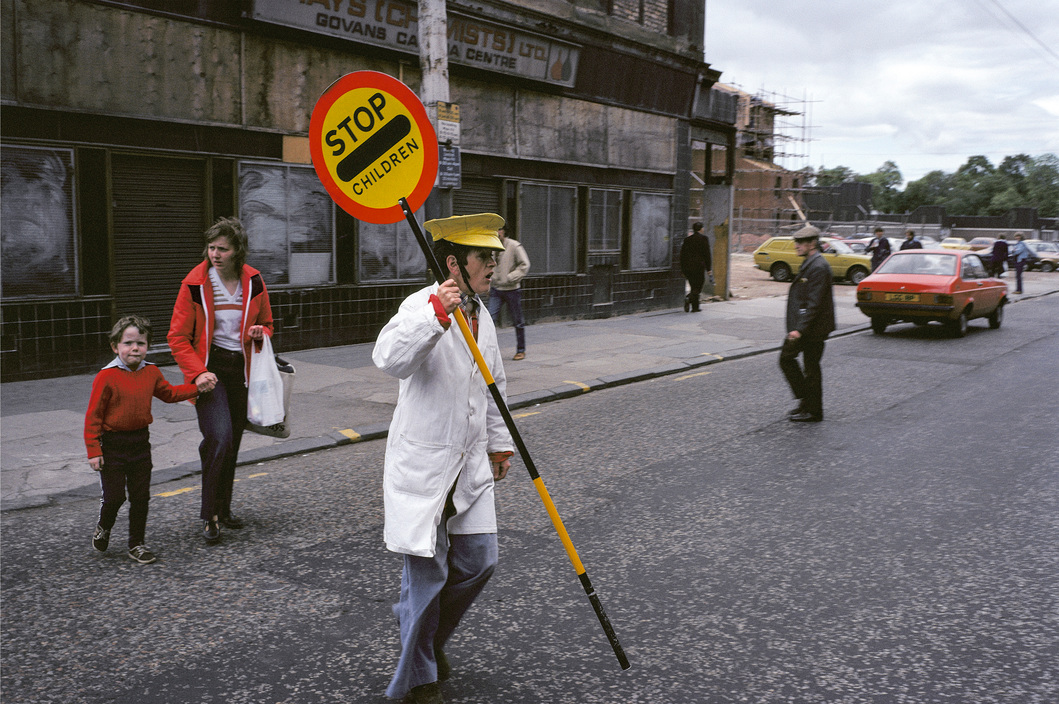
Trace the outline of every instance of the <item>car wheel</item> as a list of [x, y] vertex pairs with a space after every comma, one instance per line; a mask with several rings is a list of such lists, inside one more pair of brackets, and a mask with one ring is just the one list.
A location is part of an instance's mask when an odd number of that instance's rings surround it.
[[778, 282], [785, 282], [790, 280], [792, 272], [790, 266], [783, 262], [777, 262], [771, 268], [770, 273], [773, 279]]
[[847, 278], [852, 284], [857, 285], [867, 277], [869, 272], [862, 267], [856, 266], [850, 268], [847, 273]]
[[1051, 262], [1044, 262], [1040, 264], [1039, 270], [1043, 272], [1051, 272], [1055, 270], [1055, 265]]
[[997, 329], [1001, 326], [1003, 319], [1005, 304], [1001, 303], [994, 311], [993, 313], [988, 316], [988, 321], [990, 329]]
[[888, 325], [888, 319], [879, 316], [871, 317], [871, 326], [873, 333], [880, 335], [884, 333]]
[[968, 315], [966, 310], [963, 310], [957, 319], [951, 323], [951, 327], [954, 338], [964, 338], [967, 332], [968, 322]]

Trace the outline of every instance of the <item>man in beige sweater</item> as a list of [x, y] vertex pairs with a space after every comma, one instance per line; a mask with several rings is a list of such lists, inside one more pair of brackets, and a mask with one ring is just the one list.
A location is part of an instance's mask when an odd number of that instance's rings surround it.
[[525, 325], [521, 305], [520, 286], [530, 267], [530, 262], [524, 248], [515, 238], [515, 234], [509, 224], [500, 228], [497, 233], [505, 248], [499, 256], [498, 262], [491, 279], [488, 308], [495, 325], [499, 328], [502, 305], [506, 304], [513, 320], [516, 333], [517, 350], [513, 360], [517, 361], [525, 358]]

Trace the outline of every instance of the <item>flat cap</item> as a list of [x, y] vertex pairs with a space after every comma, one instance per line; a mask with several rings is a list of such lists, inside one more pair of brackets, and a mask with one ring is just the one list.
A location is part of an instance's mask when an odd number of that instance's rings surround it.
[[818, 238], [821, 233], [820, 229], [811, 225], [807, 225], [800, 229], [793, 234], [794, 241], [806, 241]]

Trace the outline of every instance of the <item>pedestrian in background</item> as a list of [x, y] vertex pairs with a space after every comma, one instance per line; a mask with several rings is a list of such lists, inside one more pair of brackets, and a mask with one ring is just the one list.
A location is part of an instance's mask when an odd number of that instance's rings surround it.
[[372, 355], [377, 367], [400, 380], [398, 399], [388, 435], [383, 481], [385, 547], [404, 556], [399, 602], [392, 607], [400, 628], [401, 651], [395, 673], [385, 693], [393, 699], [408, 695], [413, 702], [442, 703], [439, 682], [449, 677], [450, 665], [442, 648], [494, 572], [498, 558], [493, 484], [507, 476], [514, 442], [461, 334], [451, 326], [453, 312], [460, 306], [477, 340], [477, 344], [501, 394], [505, 393], [506, 379], [492, 318], [478, 315], [481, 295], [489, 290], [495, 252], [506, 250], [496, 233], [505, 224], [497, 214], [479, 214], [428, 221], [425, 226], [434, 238], [434, 252], [449, 278], [410, 295], [380, 333]]
[[705, 278], [708, 273], [712, 276], [712, 264], [709, 239], [702, 231], [704, 226], [702, 222], [693, 223], [692, 233], [685, 238], [680, 251], [680, 264], [682, 273], [689, 283], [690, 291], [685, 298], [684, 311], [700, 312], [700, 295], [705, 283]]
[[1010, 254], [1014, 257], [1014, 264], [1016, 276], [1016, 289], [1014, 293], [1019, 294], [1023, 294], [1023, 273], [1027, 265], [1035, 256], [1028, 246], [1024, 241], [1024, 237], [1023, 233], [1019, 232], [1015, 234], [1015, 243]]
[[530, 260], [524, 248], [515, 236], [514, 230], [505, 225], [496, 232], [505, 249], [500, 254], [490, 282], [488, 309], [495, 326], [499, 326], [502, 306], [506, 305], [513, 320], [516, 336], [516, 353], [512, 360], [517, 361], [525, 359], [526, 344], [525, 339], [525, 324], [521, 304], [521, 282], [530, 269]]
[[906, 230], [905, 239], [901, 244], [899, 250], [903, 251], [911, 249], [923, 249], [922, 245], [915, 237], [914, 230]]
[[110, 534], [127, 493], [129, 506], [128, 556], [142, 565], [152, 563], [157, 559], [145, 542], [152, 468], [149, 426], [153, 420], [151, 412], [152, 399], [156, 397], [167, 403], [175, 403], [193, 398], [200, 392], [194, 384], [173, 386], [163, 377], [157, 366], [145, 360], [152, 332], [149, 320], [130, 314], [119, 319], [110, 332], [109, 341], [116, 358], [99, 372], [94, 379], [85, 421], [84, 435], [89, 464], [99, 475], [102, 496], [98, 521], [92, 540], [95, 550], [105, 552], [109, 545]]
[[1001, 277], [1004, 271], [1004, 267], [1009, 255], [1009, 247], [1005, 237], [1002, 236], [994, 242], [990, 258], [991, 266], [991, 274], [995, 277]]
[[[828, 335], [835, 330], [835, 317], [832, 286], [833, 280], [832, 270], [819, 251], [819, 228], [809, 225], [794, 233], [795, 247], [798, 255], [805, 258], [789, 290], [786, 312], [786, 324], [787, 332], [780, 355], [779, 365], [799, 405], [787, 414], [791, 422], [818, 422], [823, 421], [821, 360]], [[797, 360], [802, 355], [804, 370]]]
[[889, 240], [885, 235], [885, 230], [881, 227], [876, 227], [873, 234], [873, 237], [866, 248], [866, 252], [871, 255], [871, 268], [874, 272], [891, 254], [891, 246]]
[[273, 332], [273, 320], [267, 291], [260, 273], [245, 263], [248, 250], [247, 233], [237, 218], [221, 218], [205, 232], [204, 261], [193, 269], [182, 282], [175, 305], [168, 337], [170, 348], [187, 381], [197, 385], [201, 393], [196, 403], [199, 427], [203, 437], [199, 450], [202, 466], [202, 492], [200, 512], [203, 536], [211, 544], [219, 539], [221, 525], [231, 529], [241, 529], [245, 522], [231, 512], [235, 468], [242, 436], [247, 423], [247, 403], [251, 345]]

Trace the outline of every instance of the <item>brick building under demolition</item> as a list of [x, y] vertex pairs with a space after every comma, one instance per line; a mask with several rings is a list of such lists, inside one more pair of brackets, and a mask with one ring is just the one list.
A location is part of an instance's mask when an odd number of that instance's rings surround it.
[[[378, 226], [356, 221], [332, 204], [309, 163], [308, 126], [315, 101], [335, 79], [357, 70], [384, 71], [417, 90], [420, 82], [415, 1], [396, 0], [231, 0], [205, 3], [188, 0], [2, 0], [2, 75], [2, 373], [5, 381], [92, 371], [109, 357], [105, 335], [118, 314], [135, 311], [150, 316], [156, 328], [154, 360], [166, 361], [165, 333], [180, 280], [202, 257], [202, 232], [220, 215], [239, 215], [252, 237], [249, 263], [261, 270], [271, 291], [278, 349], [288, 350], [371, 341], [405, 296], [426, 281], [425, 265], [407, 225]], [[735, 138], [733, 101], [711, 89], [720, 75], [703, 60], [704, 0], [521, 0], [447, 4], [451, 100], [461, 108], [460, 187], [452, 189], [452, 213], [498, 212], [514, 224], [534, 264], [523, 295], [527, 320], [608, 315], [679, 305], [684, 289], [675, 258], [690, 217], [706, 220], [712, 235], [727, 235]], [[720, 169], [704, 168], [712, 152], [722, 155]], [[726, 240], [717, 243], [723, 265]]]

